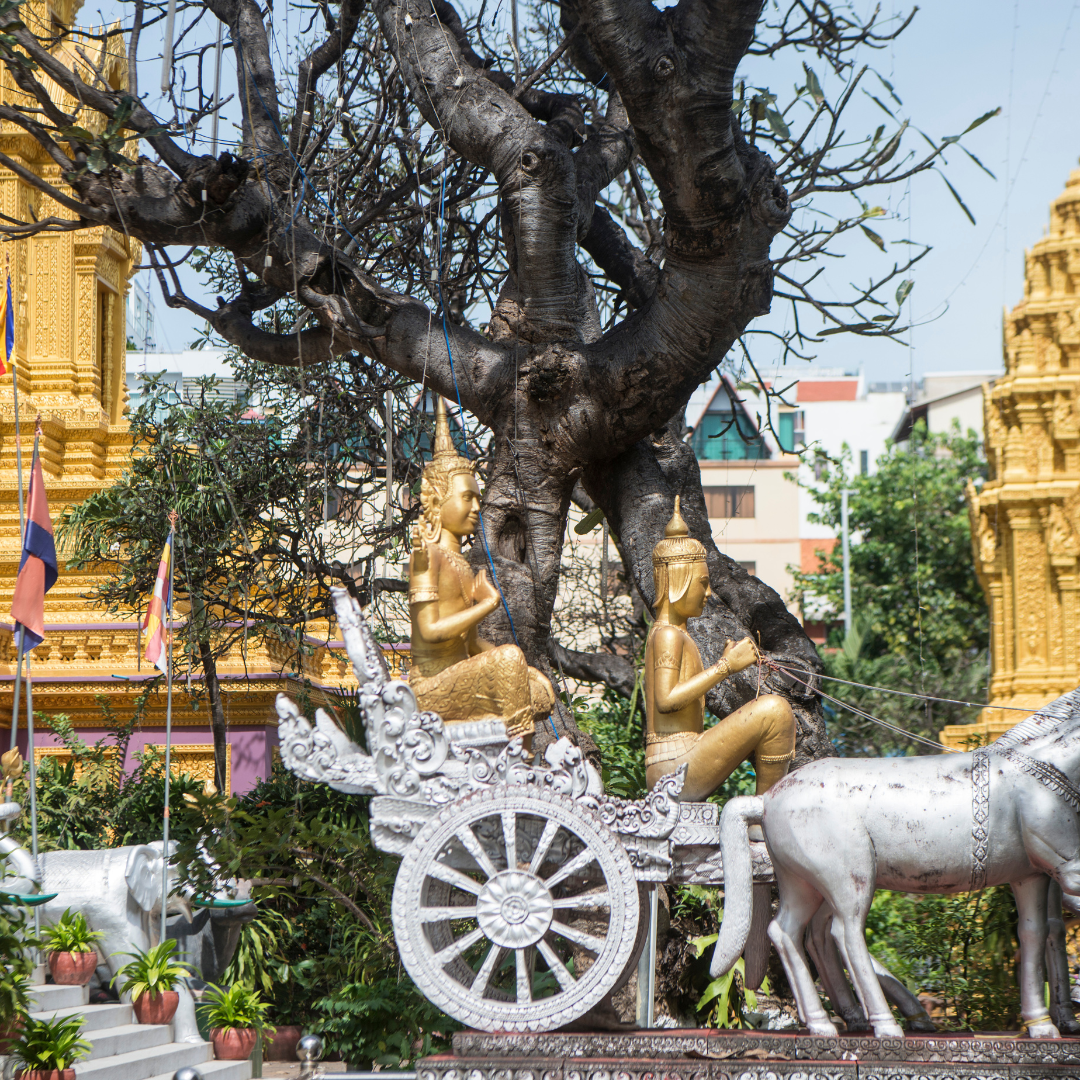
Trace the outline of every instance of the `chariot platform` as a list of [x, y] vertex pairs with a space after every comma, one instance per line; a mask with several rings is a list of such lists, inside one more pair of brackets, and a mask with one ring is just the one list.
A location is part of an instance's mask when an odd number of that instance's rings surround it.
[[418, 1080], [950, 1080], [1064, 1080], [1080, 1077], [1080, 1038], [1041, 1040], [1015, 1037], [1012, 1033], [978, 1035], [930, 1034], [890, 1040], [856, 1035], [827, 1038], [800, 1033], [712, 1030], [655, 1030], [618, 1033], [491, 1033], [464, 1031], [453, 1036], [453, 1053], [425, 1058], [417, 1065]]

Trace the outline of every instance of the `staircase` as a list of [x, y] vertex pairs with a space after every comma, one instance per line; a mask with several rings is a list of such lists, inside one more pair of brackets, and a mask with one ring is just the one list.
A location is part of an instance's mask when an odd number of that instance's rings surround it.
[[[171, 1025], [143, 1025], [135, 1022], [131, 1006], [127, 1004], [89, 1005], [87, 988], [46, 984], [31, 987], [31, 1015], [37, 1019], [51, 1019], [57, 1016], [83, 1015], [82, 1034], [93, 1045], [90, 1055], [73, 1066], [78, 1080], [172, 1080], [174, 1072], [184, 1066], [196, 1066], [206, 1080], [250, 1080], [251, 1062], [214, 1061], [211, 1043], [173, 1043]], [[0, 1073], [4, 1059], [0, 1057]]]

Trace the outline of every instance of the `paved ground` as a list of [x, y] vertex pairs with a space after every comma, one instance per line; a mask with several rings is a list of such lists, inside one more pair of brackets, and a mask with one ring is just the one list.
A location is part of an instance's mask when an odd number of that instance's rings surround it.
[[[263, 1066], [263, 1077], [267, 1080], [294, 1080], [300, 1076], [301, 1062], [265, 1062]], [[345, 1064], [340, 1062], [321, 1063], [320, 1069], [324, 1075], [345, 1072]]]

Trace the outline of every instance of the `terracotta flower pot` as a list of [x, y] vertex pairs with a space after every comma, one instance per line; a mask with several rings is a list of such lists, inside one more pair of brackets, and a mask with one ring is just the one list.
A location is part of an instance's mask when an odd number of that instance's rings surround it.
[[47, 1070], [36, 1069], [32, 1070], [21, 1070], [16, 1073], [16, 1080], [75, 1080], [76, 1075], [74, 1068], [69, 1067], [62, 1070], [53, 1069]]
[[215, 1056], [219, 1060], [247, 1060], [253, 1052], [257, 1039], [257, 1033], [255, 1029], [217, 1028], [211, 1030], [210, 1034]]
[[179, 994], [175, 991], [166, 991], [155, 995], [146, 992], [133, 1002], [133, 1009], [139, 1024], [165, 1024], [172, 1020], [177, 1010], [179, 1001]]
[[95, 949], [88, 952], [65, 952], [59, 951], [48, 953], [48, 967], [55, 983], [61, 985], [87, 985], [98, 964], [98, 955]]
[[302, 1035], [302, 1028], [297, 1025], [277, 1026], [275, 1033], [272, 1038], [264, 1037], [263, 1058], [267, 1061], [293, 1061], [298, 1060], [296, 1053], [297, 1044]]

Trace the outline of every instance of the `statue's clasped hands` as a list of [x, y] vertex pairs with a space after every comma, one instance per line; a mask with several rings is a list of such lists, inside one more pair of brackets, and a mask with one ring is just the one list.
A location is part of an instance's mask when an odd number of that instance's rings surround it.
[[726, 664], [728, 674], [735, 674], [759, 662], [760, 654], [759, 650], [752, 638], [748, 636], [737, 642], [728, 639], [722, 657], [716, 666], [721, 668]]

